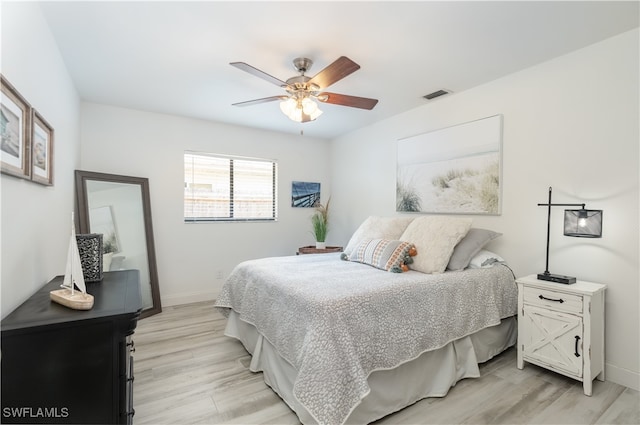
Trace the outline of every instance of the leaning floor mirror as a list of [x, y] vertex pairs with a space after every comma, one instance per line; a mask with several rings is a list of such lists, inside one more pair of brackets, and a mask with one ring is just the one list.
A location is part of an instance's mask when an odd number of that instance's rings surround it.
[[103, 246], [104, 250], [103, 267], [104, 271], [135, 269], [140, 270], [140, 285], [143, 304], [141, 318], [162, 312], [161, 307], [152, 225], [148, 179], [86, 171], [76, 170], [75, 173], [78, 226], [80, 233], [103, 233]]

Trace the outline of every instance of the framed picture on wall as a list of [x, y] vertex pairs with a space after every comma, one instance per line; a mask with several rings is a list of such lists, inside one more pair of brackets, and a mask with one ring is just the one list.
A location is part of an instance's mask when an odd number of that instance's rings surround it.
[[396, 210], [402, 212], [457, 214], [476, 214], [499, 215], [501, 210], [502, 164], [502, 115], [497, 115], [398, 140], [397, 155]]
[[29, 104], [7, 80], [4, 76], [0, 76], [1, 82], [0, 113], [0, 169], [2, 173], [26, 179], [30, 178], [31, 169], [30, 154], [31, 120], [31, 109]]
[[46, 185], [53, 185], [53, 156], [54, 130], [38, 112], [34, 110], [32, 120], [31, 149], [31, 179], [38, 183]]
[[292, 189], [291, 206], [294, 207], [308, 208], [317, 207], [320, 202], [321, 191], [320, 190], [321, 184], [314, 182], [308, 182], [292, 181]]

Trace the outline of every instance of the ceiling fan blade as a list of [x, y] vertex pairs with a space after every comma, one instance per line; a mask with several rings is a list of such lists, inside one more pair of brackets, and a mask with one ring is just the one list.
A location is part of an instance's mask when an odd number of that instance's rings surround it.
[[326, 67], [313, 77], [308, 83], [317, 85], [321, 90], [344, 78], [359, 69], [361, 67], [346, 56], [342, 56]]
[[287, 83], [260, 70], [246, 63], [242, 62], [231, 62], [230, 65], [263, 79], [267, 81], [280, 87], [287, 87]]
[[[326, 103], [339, 105], [358, 108], [370, 110], [374, 108], [379, 101], [376, 99], [366, 98], [327, 92], [319, 93], [317, 97], [319, 101]], [[327, 97], [324, 101], [323, 99], [326, 95]]]
[[235, 103], [231, 105], [234, 106], [242, 106], [240, 107], [248, 106], [280, 100], [284, 100], [288, 98], [288, 96], [282, 95], [280, 96], [274, 96], [247, 101]]

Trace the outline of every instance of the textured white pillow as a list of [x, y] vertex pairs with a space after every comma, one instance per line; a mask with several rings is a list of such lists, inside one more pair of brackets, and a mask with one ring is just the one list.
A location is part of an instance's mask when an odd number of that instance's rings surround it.
[[468, 233], [473, 219], [442, 216], [422, 216], [412, 221], [398, 240], [414, 243], [418, 254], [413, 258], [413, 262], [409, 267], [414, 270], [429, 274], [444, 272], [455, 246]]
[[354, 248], [362, 241], [370, 239], [381, 239], [398, 240], [409, 224], [415, 217], [402, 216], [394, 217], [388, 217], [370, 216], [364, 221], [354, 233], [344, 250], [345, 255], [350, 255]]

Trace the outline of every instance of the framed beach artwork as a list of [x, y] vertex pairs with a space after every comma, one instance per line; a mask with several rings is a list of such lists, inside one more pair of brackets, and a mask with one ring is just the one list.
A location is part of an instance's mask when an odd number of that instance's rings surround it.
[[53, 154], [54, 130], [44, 119], [38, 112], [34, 110], [32, 124], [31, 147], [31, 179], [38, 183], [46, 185], [53, 185]]
[[30, 178], [31, 169], [30, 154], [31, 119], [31, 109], [29, 104], [7, 80], [4, 76], [0, 76], [1, 82], [0, 113], [0, 152], [1, 172], [7, 174], [26, 179]]
[[321, 198], [320, 183], [293, 181], [292, 186], [291, 206], [294, 207], [310, 208], [318, 206]]
[[499, 215], [501, 211], [502, 148], [502, 115], [497, 115], [399, 140], [397, 146], [396, 210], [402, 212]]

